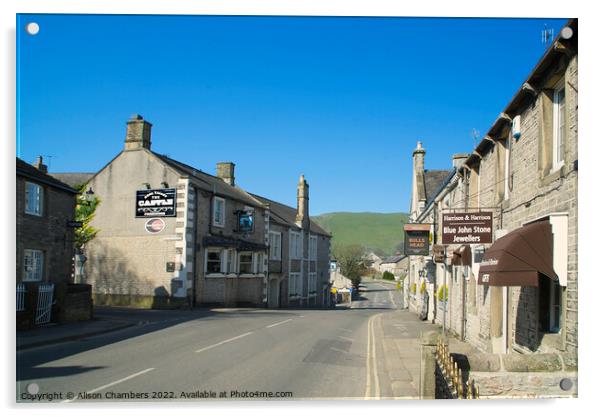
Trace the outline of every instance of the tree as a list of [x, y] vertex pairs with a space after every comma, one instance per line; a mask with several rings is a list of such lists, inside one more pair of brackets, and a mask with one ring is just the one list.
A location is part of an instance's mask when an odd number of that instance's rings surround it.
[[332, 254], [340, 268], [342, 274], [351, 280], [353, 287], [358, 291], [362, 276], [367, 271], [365, 255], [363, 247], [357, 244], [345, 245], [338, 244], [334, 246], [332, 250]]
[[100, 199], [95, 196], [90, 197], [86, 192], [86, 184], [74, 187], [79, 190], [77, 197], [75, 212], [75, 220], [82, 223], [82, 227], [75, 229], [75, 244], [77, 253], [83, 253], [86, 244], [96, 236], [99, 230], [91, 226], [90, 224], [94, 217], [95, 210], [100, 203]]

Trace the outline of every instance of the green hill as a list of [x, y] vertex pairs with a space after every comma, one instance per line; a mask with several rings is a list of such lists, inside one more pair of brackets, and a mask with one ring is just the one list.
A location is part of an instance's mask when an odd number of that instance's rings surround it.
[[333, 244], [360, 244], [368, 249], [388, 255], [392, 255], [398, 250], [402, 250], [400, 245], [403, 241], [404, 237], [402, 223], [406, 223], [408, 219], [408, 215], [404, 213], [360, 213], [339, 212], [323, 214], [311, 218], [333, 234]]

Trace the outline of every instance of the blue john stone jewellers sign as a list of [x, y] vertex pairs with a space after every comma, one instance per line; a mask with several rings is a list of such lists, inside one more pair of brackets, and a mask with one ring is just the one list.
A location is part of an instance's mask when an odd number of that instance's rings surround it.
[[153, 217], [176, 217], [176, 189], [171, 189], [140, 190], [136, 192], [136, 218]]

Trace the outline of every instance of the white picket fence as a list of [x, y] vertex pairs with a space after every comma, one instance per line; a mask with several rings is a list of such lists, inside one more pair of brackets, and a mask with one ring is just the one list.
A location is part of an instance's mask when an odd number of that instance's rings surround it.
[[53, 300], [54, 284], [41, 284], [38, 288], [38, 300], [35, 321], [36, 325], [49, 323], [51, 319], [51, 315]]
[[16, 289], [16, 312], [25, 311], [25, 295], [27, 291], [25, 285], [22, 283], [18, 283]]

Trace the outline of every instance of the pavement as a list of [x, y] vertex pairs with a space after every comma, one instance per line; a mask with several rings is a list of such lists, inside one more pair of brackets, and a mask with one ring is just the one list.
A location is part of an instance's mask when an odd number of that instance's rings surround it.
[[[349, 305], [331, 310], [311, 310], [223, 309], [180, 311], [161, 311], [126, 309], [97, 309], [97, 320], [78, 328], [83, 331], [77, 335], [76, 326], [41, 330], [60, 330], [67, 339], [50, 344], [33, 346], [35, 334], [20, 336], [22, 348], [17, 351], [17, 402], [46, 401], [82, 402], [97, 401], [147, 401], [219, 399], [385, 399], [418, 397], [420, 358], [419, 336], [422, 331], [437, 328], [431, 324], [419, 321], [414, 315], [401, 309], [401, 296], [394, 284], [368, 281], [356, 299]], [[84, 328], [102, 333], [83, 333]]]

